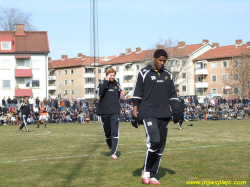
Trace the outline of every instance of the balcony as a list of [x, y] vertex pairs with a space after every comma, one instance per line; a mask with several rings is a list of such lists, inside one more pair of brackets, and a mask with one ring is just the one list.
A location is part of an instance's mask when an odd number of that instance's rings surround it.
[[48, 76], [48, 80], [56, 80], [56, 76]]
[[95, 94], [85, 94], [84, 98], [87, 99], [94, 99], [95, 98]]
[[95, 84], [93, 83], [85, 83], [84, 86], [84, 88], [95, 88]]
[[84, 78], [94, 78], [95, 76], [95, 74], [93, 73], [85, 73], [84, 76]]
[[131, 78], [131, 80], [123, 80], [123, 87], [133, 87], [134, 86], [134, 82]]
[[32, 70], [30, 69], [15, 69], [15, 77], [32, 77]]
[[123, 71], [123, 75], [126, 76], [134, 76], [136, 73], [137, 72], [131, 71]]
[[173, 72], [180, 72], [181, 67], [170, 67], [170, 71]]
[[56, 85], [49, 85], [48, 88], [48, 90], [56, 90]]
[[32, 89], [15, 89], [15, 97], [21, 97], [28, 96], [32, 96]]
[[195, 71], [195, 75], [208, 75], [208, 69], [196, 69]]
[[208, 88], [208, 82], [206, 81], [202, 81], [204, 82], [196, 82], [195, 85], [196, 88]]

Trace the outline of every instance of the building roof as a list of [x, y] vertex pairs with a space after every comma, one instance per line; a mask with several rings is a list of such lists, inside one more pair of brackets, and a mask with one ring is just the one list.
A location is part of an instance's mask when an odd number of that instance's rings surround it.
[[16, 32], [14, 31], [0, 31], [0, 39], [5, 37], [8, 36], [12, 38], [11, 43], [12, 41], [13, 48], [16, 50], [7, 51], [9, 50], [1, 51], [0, 52], [1, 53], [49, 53], [50, 51], [49, 46], [48, 35], [46, 31], [24, 31], [24, 34], [20, 35], [16, 34]]
[[214, 59], [221, 58], [225, 58], [238, 56], [242, 55], [242, 53], [246, 52], [247, 46], [246, 44], [241, 44], [243, 45], [231, 45], [227, 46], [215, 47], [201, 55], [195, 59], [194, 60], [194, 61], [201, 60]]

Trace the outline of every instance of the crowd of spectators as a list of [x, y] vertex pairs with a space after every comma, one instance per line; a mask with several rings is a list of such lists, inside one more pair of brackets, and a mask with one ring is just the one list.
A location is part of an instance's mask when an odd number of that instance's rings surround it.
[[[96, 99], [92, 102], [82, 99], [57, 99], [45, 98], [42, 100], [38, 97], [34, 99], [31, 97], [29, 98], [30, 108], [30, 114], [27, 118], [28, 124], [35, 124], [39, 118], [40, 104], [41, 100], [43, 102], [47, 109], [49, 123], [79, 123], [96, 122], [100, 121], [96, 113], [98, 105], [98, 100]], [[197, 120], [224, 120], [243, 119], [247, 116], [250, 116], [250, 97], [236, 98], [216, 98], [210, 99], [206, 98], [201, 102], [195, 97], [189, 97], [183, 98], [187, 106], [184, 112], [184, 121]], [[0, 124], [6, 125], [9, 124], [18, 124], [18, 121], [22, 120], [18, 107], [21, 102], [23, 102], [23, 99], [21, 99], [19, 104], [14, 96], [12, 99], [9, 96], [6, 100], [5, 96], [2, 100], [2, 104], [0, 107]], [[120, 101], [121, 109], [121, 122], [130, 122], [133, 113], [133, 109], [131, 101], [129, 96], [121, 97]]]

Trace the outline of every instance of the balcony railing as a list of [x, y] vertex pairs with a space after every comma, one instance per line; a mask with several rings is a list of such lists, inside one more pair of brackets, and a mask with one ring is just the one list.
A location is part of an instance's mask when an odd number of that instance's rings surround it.
[[56, 80], [56, 76], [48, 76], [48, 80]]
[[195, 72], [196, 75], [208, 75], [208, 69], [196, 69]]

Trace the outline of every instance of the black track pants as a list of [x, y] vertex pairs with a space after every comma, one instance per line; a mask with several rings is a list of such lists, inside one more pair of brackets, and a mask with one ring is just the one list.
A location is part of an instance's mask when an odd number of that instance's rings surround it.
[[27, 132], [28, 130], [29, 132], [27, 125], [27, 119], [28, 115], [22, 115], [23, 119], [23, 121], [20, 127], [21, 131], [24, 126], [25, 126]]
[[113, 154], [116, 154], [118, 146], [119, 140], [119, 126], [120, 120], [119, 122], [120, 115], [116, 114], [110, 114], [106, 115], [101, 115], [101, 120], [103, 127], [104, 132], [106, 139], [107, 144], [111, 152], [111, 156]]
[[167, 118], [158, 119], [156, 118], [147, 118], [143, 120], [147, 138], [147, 150], [143, 168], [145, 171], [150, 172], [150, 177], [154, 177], [157, 173], [159, 168], [160, 163], [162, 154], [164, 150], [166, 142], [168, 129], [168, 125], [169, 119]]

